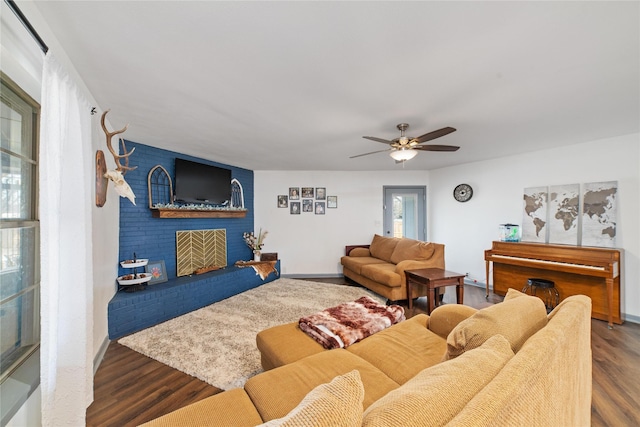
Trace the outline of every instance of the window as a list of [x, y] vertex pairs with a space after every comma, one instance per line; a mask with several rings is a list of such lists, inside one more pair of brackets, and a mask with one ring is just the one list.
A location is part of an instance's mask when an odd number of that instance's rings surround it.
[[39, 105], [2, 72], [1, 77], [0, 128], [1, 132], [0, 151], [1, 158], [0, 225], [0, 385], [4, 383], [26, 360], [38, 350], [40, 341], [40, 300], [39, 251], [39, 223], [37, 217], [37, 146]]

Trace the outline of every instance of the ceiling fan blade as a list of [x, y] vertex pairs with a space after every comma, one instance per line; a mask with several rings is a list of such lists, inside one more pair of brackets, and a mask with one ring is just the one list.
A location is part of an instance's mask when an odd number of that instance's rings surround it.
[[456, 151], [460, 148], [459, 146], [445, 145], [417, 145], [419, 146], [415, 146], [411, 149], [423, 151], [429, 151], [450, 152]]
[[441, 129], [427, 133], [416, 138], [411, 141], [416, 141], [420, 143], [426, 142], [446, 135], [457, 130], [451, 127], [446, 127]]
[[363, 138], [378, 142], [384, 143], [386, 144], [390, 144], [394, 141], [391, 141], [380, 138], [369, 136], [363, 136]]
[[392, 149], [388, 149], [386, 150], [382, 150], [366, 153], [349, 157], [350, 158], [355, 158], [364, 156], [377, 153], [383, 152], [392, 151]]

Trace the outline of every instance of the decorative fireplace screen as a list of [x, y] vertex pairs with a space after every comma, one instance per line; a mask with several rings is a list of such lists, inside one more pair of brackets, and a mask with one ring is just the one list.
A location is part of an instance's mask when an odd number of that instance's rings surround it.
[[203, 230], [176, 231], [177, 261], [177, 276], [183, 276], [193, 274], [195, 270], [204, 267], [226, 267], [227, 263], [226, 248], [226, 229], [211, 229]]

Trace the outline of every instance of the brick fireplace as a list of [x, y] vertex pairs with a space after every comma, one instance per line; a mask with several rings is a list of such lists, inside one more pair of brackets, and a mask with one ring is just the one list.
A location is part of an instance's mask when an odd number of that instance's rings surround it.
[[[145, 286], [145, 290], [137, 292], [116, 292], [108, 307], [108, 326], [110, 339], [115, 339], [245, 291], [276, 279], [276, 275], [272, 274], [263, 282], [252, 268], [239, 268], [235, 266], [236, 261], [253, 259], [253, 255], [242, 239], [243, 232], [252, 231], [254, 227], [253, 202], [253, 171], [153, 147], [127, 140], [126, 146], [137, 149], [131, 160], [138, 168], [127, 173], [126, 178], [136, 196], [136, 206], [125, 199], [120, 199], [120, 260], [131, 259], [135, 253], [138, 258], [147, 258], [151, 261], [165, 260], [168, 282]], [[241, 218], [153, 218], [148, 202], [147, 176], [150, 170], [158, 165], [164, 166], [172, 180], [175, 175], [174, 163], [176, 158], [225, 167], [232, 170], [232, 177], [242, 184], [244, 192], [244, 204], [248, 214]], [[218, 254], [213, 262], [227, 267], [200, 275], [189, 275], [196, 269], [187, 268], [185, 275], [178, 275], [176, 232], [181, 231], [198, 231], [203, 230], [224, 230], [224, 255]], [[120, 268], [119, 275], [126, 274], [126, 270]], [[279, 274], [280, 268], [279, 261], [276, 267]]]
[[[135, 251], [137, 258], [147, 258], [151, 261], [165, 260], [167, 277], [171, 279], [178, 277], [176, 232], [181, 231], [210, 230], [225, 230], [226, 248], [226, 258], [222, 265], [233, 265], [236, 261], [252, 259], [252, 253], [242, 239], [243, 232], [252, 231], [254, 227], [253, 202], [253, 171], [213, 162], [133, 142], [127, 141], [127, 146], [136, 149], [130, 161], [139, 168], [126, 174], [127, 181], [136, 195], [136, 205], [123, 198], [120, 202], [120, 260], [131, 259]], [[245, 206], [247, 213], [245, 217], [225, 218], [154, 218], [148, 204], [148, 188], [147, 176], [150, 170], [158, 165], [164, 166], [172, 180], [175, 175], [174, 161], [176, 157], [203, 163], [226, 167], [232, 170], [232, 177], [239, 180], [243, 186]], [[119, 275], [124, 275], [128, 271], [120, 270]]]

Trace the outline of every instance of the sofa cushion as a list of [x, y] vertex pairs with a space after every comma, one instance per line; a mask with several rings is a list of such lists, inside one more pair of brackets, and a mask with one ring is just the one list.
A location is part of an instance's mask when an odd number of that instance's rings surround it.
[[349, 269], [358, 274], [361, 274], [362, 267], [366, 265], [375, 264], [383, 264], [387, 263], [387, 262], [378, 258], [371, 257], [369, 256], [365, 257], [353, 256], [343, 256], [341, 259], [341, 263], [344, 267]]
[[446, 340], [451, 331], [462, 321], [470, 317], [478, 311], [478, 310], [472, 307], [460, 304], [447, 304], [436, 307], [431, 313], [429, 319], [429, 329]]
[[146, 427], [173, 427], [177, 426], [192, 427], [197, 427], [221, 424], [215, 420], [224, 420], [225, 424], [241, 427], [250, 427], [263, 422], [247, 393], [241, 388], [236, 388], [212, 396], [186, 406], [142, 425]]
[[403, 384], [413, 377], [419, 372], [426, 368], [441, 362], [442, 356], [446, 350], [446, 340], [426, 328], [430, 318], [425, 314], [419, 314], [382, 331], [375, 334], [351, 346], [347, 350], [366, 360], [379, 369], [392, 379], [399, 384]]
[[592, 425], [591, 406], [592, 397], [591, 304], [590, 298], [584, 295], [574, 295], [564, 299], [549, 316], [548, 324], [527, 340], [520, 350], [484, 389], [472, 399], [449, 425], [456, 426], [587, 426]]
[[244, 387], [262, 418], [266, 422], [286, 415], [314, 388], [320, 384], [329, 382], [338, 375], [342, 375], [355, 369], [359, 371], [364, 388], [363, 408], [367, 407], [391, 390], [397, 388], [398, 384], [368, 362], [344, 349], [335, 349], [322, 352], [302, 359], [292, 364], [282, 366], [259, 374], [249, 379]]
[[389, 263], [381, 263], [379, 264], [370, 264], [362, 266], [360, 274], [374, 281], [385, 285], [389, 287], [401, 287], [401, 276], [396, 271], [396, 265]]
[[369, 249], [373, 257], [383, 260], [387, 262], [391, 262], [391, 257], [396, 246], [400, 240], [399, 238], [384, 237], [376, 234], [373, 238], [372, 242]]
[[396, 245], [390, 258], [392, 263], [397, 264], [404, 260], [412, 260], [427, 259], [431, 258], [435, 249], [434, 244], [406, 238], [402, 238]]
[[462, 355], [456, 359], [447, 361], [423, 370], [402, 386], [390, 392], [372, 405], [365, 411], [362, 425], [367, 427], [412, 426], [441, 426], [446, 424], [456, 416], [474, 396], [484, 388], [500, 371], [514, 355], [507, 340], [498, 334], [489, 339], [481, 346]]
[[323, 426], [332, 427], [338, 426], [353, 427], [360, 426], [362, 422], [364, 388], [358, 371], [354, 370], [347, 374], [335, 377], [330, 383], [322, 384], [315, 388], [285, 417], [273, 420], [261, 425], [267, 427], [319, 427]]
[[321, 345], [301, 330], [297, 321], [272, 327], [259, 332], [256, 337], [256, 343], [261, 355], [261, 361], [263, 369], [267, 370], [291, 363], [310, 355], [325, 351]]
[[497, 334], [503, 335], [509, 342], [514, 352], [518, 351], [527, 339], [547, 324], [547, 316], [546, 307], [540, 298], [524, 295], [518, 295], [505, 300], [501, 303], [482, 309], [456, 326], [447, 337], [447, 351], [444, 357], [445, 360], [454, 358], [467, 351], [481, 345], [490, 337]]

